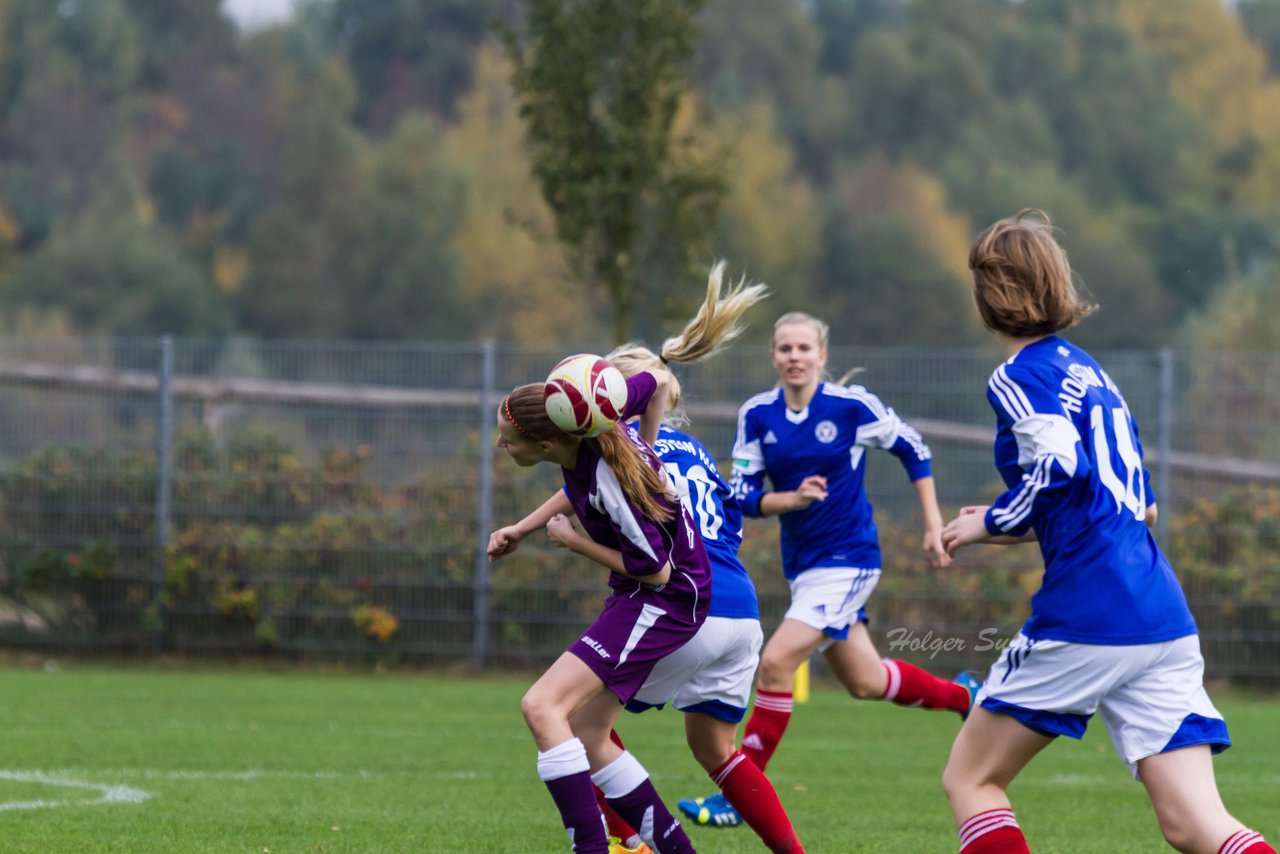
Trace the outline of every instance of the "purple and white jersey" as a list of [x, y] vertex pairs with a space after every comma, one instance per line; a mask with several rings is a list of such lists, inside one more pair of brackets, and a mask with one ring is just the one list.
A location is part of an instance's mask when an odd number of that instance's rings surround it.
[[[616, 591], [633, 589], [635, 583], [671, 564], [673, 573], [688, 574], [695, 590], [701, 591], [708, 601], [710, 597], [710, 566], [705, 550], [688, 510], [680, 501], [657, 495], [656, 500], [671, 511], [673, 519], [664, 523], [649, 518], [627, 498], [616, 476], [599, 453], [596, 442], [581, 441], [574, 469], [562, 469], [566, 493], [587, 535], [597, 543], [621, 552], [624, 568], [633, 581], [611, 572], [609, 583]], [[656, 388], [656, 382], [651, 374], [643, 372], [627, 380], [628, 397], [623, 420], [644, 412]], [[653, 450], [629, 429], [621, 431], [655, 470], [661, 473], [665, 470]]]

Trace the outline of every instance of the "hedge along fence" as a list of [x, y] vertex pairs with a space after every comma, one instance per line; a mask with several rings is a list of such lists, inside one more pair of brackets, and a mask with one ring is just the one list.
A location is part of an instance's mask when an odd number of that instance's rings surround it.
[[173, 533], [163, 556], [163, 577], [153, 574], [155, 459], [151, 452], [69, 448], [43, 449], [0, 475], [0, 520], [8, 534], [0, 570], [0, 589], [8, 598], [7, 639], [139, 648], [156, 645], [183, 650], [277, 650], [350, 652], [369, 648], [414, 647], [430, 622], [430, 649], [444, 653], [470, 650], [471, 631], [465, 620], [448, 620], [456, 612], [469, 613], [471, 533], [468, 521], [455, 517], [457, 485], [426, 476], [387, 489], [364, 478], [371, 454], [369, 447], [330, 449], [310, 464], [274, 436], [259, 432], [240, 433], [219, 448], [206, 431], [183, 435], [175, 450]]
[[[145, 451], [43, 448], [0, 474], [0, 521], [8, 535], [0, 566], [0, 639], [16, 644], [362, 658], [417, 663], [463, 660], [471, 655], [474, 632], [474, 446], [453, 465], [435, 464], [401, 483], [381, 486], [366, 476], [374, 452], [367, 446], [332, 448], [309, 460], [272, 434], [248, 430], [217, 444], [207, 430], [181, 435], [174, 452], [173, 534], [163, 556], [163, 576], [153, 574], [155, 458]], [[1036, 546], [970, 547], [950, 568], [928, 568], [920, 558], [918, 525], [881, 513], [880, 526], [886, 569], [870, 607], [872, 633], [881, 652], [941, 668], [985, 666], [1017, 629], [1042, 576]], [[1211, 674], [1266, 678], [1280, 668], [1280, 487], [1249, 485], [1183, 504], [1166, 528], [1165, 547], [1197, 613]], [[607, 591], [602, 569], [534, 538], [494, 567], [489, 594], [493, 664], [530, 665], [551, 659], [595, 616]], [[741, 558], [757, 581], [766, 623], [772, 627], [785, 611], [789, 595], [779, 567], [776, 520], [749, 520]], [[508, 466], [497, 466], [498, 519], [509, 522], [541, 502], [556, 484]]]

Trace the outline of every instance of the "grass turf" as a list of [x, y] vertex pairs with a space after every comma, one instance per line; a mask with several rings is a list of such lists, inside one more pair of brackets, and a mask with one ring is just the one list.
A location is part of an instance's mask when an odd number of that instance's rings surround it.
[[[528, 681], [511, 678], [206, 671], [71, 666], [58, 670], [0, 669], [0, 729], [4, 735], [0, 774], [0, 848], [7, 852], [473, 852], [558, 852], [568, 848], [550, 799], [535, 773], [533, 744], [519, 716], [518, 701]], [[851, 700], [819, 683], [809, 704], [799, 707], [769, 772], [810, 854], [829, 852], [955, 852], [957, 842], [938, 779], [959, 721], [955, 716]], [[1081, 744], [1063, 740], [1044, 751], [1010, 791], [1036, 854], [1166, 852], [1145, 797], [1115, 756], [1099, 722]], [[1218, 696], [1237, 745], [1215, 763], [1228, 809], [1275, 842], [1280, 836], [1275, 794], [1280, 790], [1280, 706], [1271, 697]], [[684, 746], [680, 714], [668, 711], [623, 717], [618, 730], [649, 770], [667, 803], [713, 791]], [[702, 854], [763, 850], [749, 829], [688, 828]]]

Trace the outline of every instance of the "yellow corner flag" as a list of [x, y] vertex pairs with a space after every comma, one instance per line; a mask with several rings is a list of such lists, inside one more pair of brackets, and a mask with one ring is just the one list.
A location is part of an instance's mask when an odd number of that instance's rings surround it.
[[794, 674], [793, 683], [793, 701], [796, 703], [807, 703], [810, 697], [810, 663], [806, 658], [801, 664]]

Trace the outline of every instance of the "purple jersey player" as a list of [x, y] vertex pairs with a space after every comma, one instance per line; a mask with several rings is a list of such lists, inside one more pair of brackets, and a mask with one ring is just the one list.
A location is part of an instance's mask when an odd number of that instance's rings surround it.
[[[498, 411], [499, 445], [522, 467], [550, 461], [561, 466], [567, 496], [591, 539], [622, 554], [622, 570], [610, 573], [611, 593], [601, 614], [527, 692], [520, 706], [538, 747], [538, 771], [558, 807], [575, 852], [607, 853], [608, 841], [594, 795], [593, 782], [603, 790], [611, 806], [645, 837], [645, 841], [658, 853], [694, 851], [678, 821], [666, 809], [638, 760], [609, 741], [609, 733], [624, 704], [631, 701], [657, 664], [694, 638], [705, 621], [711, 595], [711, 570], [690, 514], [671, 490], [660, 463], [649, 446], [620, 425], [596, 438], [586, 439], [565, 434], [546, 416], [542, 384], [527, 384], [512, 391]], [[665, 411], [670, 374], [660, 370], [629, 378], [626, 417], [641, 416], [641, 435], [653, 439]], [[494, 531], [487, 550], [492, 560], [512, 552], [524, 535], [546, 525], [536, 512], [517, 524]]]

